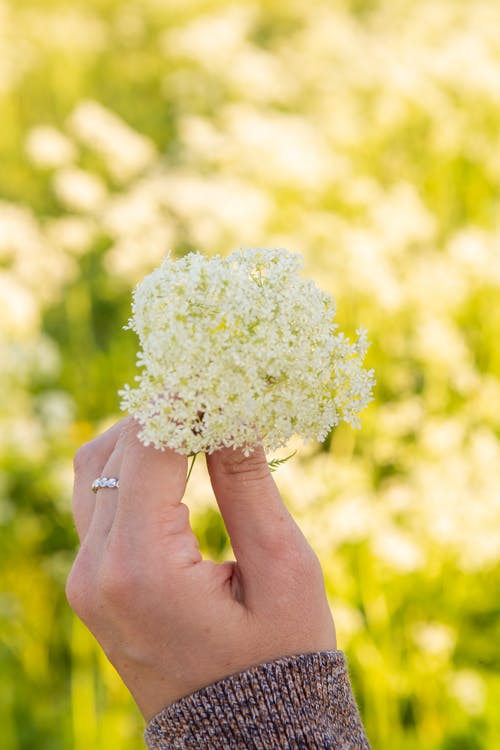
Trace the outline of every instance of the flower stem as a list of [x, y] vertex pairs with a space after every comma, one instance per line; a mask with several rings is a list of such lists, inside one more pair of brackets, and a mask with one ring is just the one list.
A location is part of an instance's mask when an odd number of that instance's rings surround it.
[[198, 454], [199, 453], [194, 453], [191, 461], [186, 479], [185, 488], [186, 489], [193, 469], [196, 458]]

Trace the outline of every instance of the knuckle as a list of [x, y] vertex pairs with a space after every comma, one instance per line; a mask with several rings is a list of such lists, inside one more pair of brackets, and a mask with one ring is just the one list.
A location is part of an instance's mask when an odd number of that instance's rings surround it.
[[294, 581], [311, 586], [323, 583], [323, 575], [321, 566], [318, 557], [307, 543], [297, 544], [291, 544], [279, 539], [274, 541], [274, 548], [271, 552], [277, 563], [279, 563], [282, 571], [288, 577], [292, 577]]
[[70, 606], [77, 615], [84, 621], [91, 612], [92, 608], [91, 586], [89, 584], [89, 572], [80, 552], [75, 561], [67, 579], [65, 589], [66, 598]]
[[138, 441], [138, 434], [141, 428], [138, 422], [129, 417], [124, 422], [119, 436], [119, 440], [127, 449], [137, 447]]
[[322, 576], [322, 569], [318, 557], [309, 544], [305, 543], [300, 547], [295, 556], [297, 566], [304, 576], [308, 578], [316, 578]]
[[164, 509], [161, 512], [161, 518], [163, 526], [167, 535], [170, 536], [178, 534], [184, 534], [191, 529], [189, 520], [190, 516], [190, 512], [185, 503], [180, 503], [174, 507], [166, 505]]
[[263, 546], [266, 556], [276, 565], [288, 569], [290, 564], [294, 563], [295, 557], [295, 550], [289, 539], [276, 533], [261, 539], [261, 546]]
[[71, 608], [75, 611], [77, 611], [80, 592], [80, 587], [76, 579], [74, 572], [74, 568], [72, 568], [66, 582], [65, 591], [66, 598]]
[[229, 477], [237, 476], [246, 480], [254, 480], [259, 481], [269, 476], [269, 470], [264, 453], [261, 449], [256, 449], [246, 457], [242, 450], [225, 450], [221, 452], [220, 465], [222, 472]]
[[90, 441], [85, 443], [79, 448], [75, 454], [73, 462], [74, 470], [75, 474], [79, 474], [87, 467], [89, 463], [93, 458], [95, 454], [95, 441]]
[[135, 573], [134, 569], [116, 549], [111, 553], [106, 555], [101, 566], [99, 574], [98, 589], [100, 597], [106, 604], [119, 607], [128, 606], [136, 591], [138, 586], [137, 574]]
[[322, 587], [324, 583], [324, 579], [322, 567], [319, 558], [309, 545], [304, 551], [302, 557], [302, 565], [304, 573], [309, 581]]
[[298, 615], [300, 623], [304, 611], [318, 612], [325, 600], [324, 580], [320, 562], [313, 551], [305, 547], [301, 549], [293, 549], [291, 554], [289, 550], [286, 561], [280, 560], [283, 564], [275, 566], [275, 576], [274, 583], [275, 595], [274, 604], [276, 612], [284, 613], [291, 623], [295, 623]]

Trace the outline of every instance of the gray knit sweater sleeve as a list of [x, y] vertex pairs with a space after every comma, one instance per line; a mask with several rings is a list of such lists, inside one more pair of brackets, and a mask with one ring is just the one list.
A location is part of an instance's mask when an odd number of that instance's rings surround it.
[[253, 667], [242, 673], [230, 676], [178, 701], [155, 716], [148, 725], [145, 732], [146, 745], [152, 750], [370, 750], [349, 680], [345, 656], [342, 651], [336, 650], [280, 658], [268, 663]]

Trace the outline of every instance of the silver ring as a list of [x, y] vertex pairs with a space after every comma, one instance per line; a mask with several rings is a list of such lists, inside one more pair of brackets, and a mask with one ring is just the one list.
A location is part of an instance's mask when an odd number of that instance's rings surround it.
[[103, 477], [98, 477], [93, 481], [92, 486], [92, 492], [97, 493], [99, 489], [104, 488], [120, 488], [119, 479], [115, 477], [109, 477], [111, 478]]

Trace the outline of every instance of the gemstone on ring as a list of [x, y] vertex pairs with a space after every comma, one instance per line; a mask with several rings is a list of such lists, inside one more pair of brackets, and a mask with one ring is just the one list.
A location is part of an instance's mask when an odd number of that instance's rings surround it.
[[92, 490], [95, 494], [101, 488], [119, 488], [119, 479], [115, 477], [109, 477], [111, 478], [103, 477], [98, 477], [93, 481], [92, 486]]

